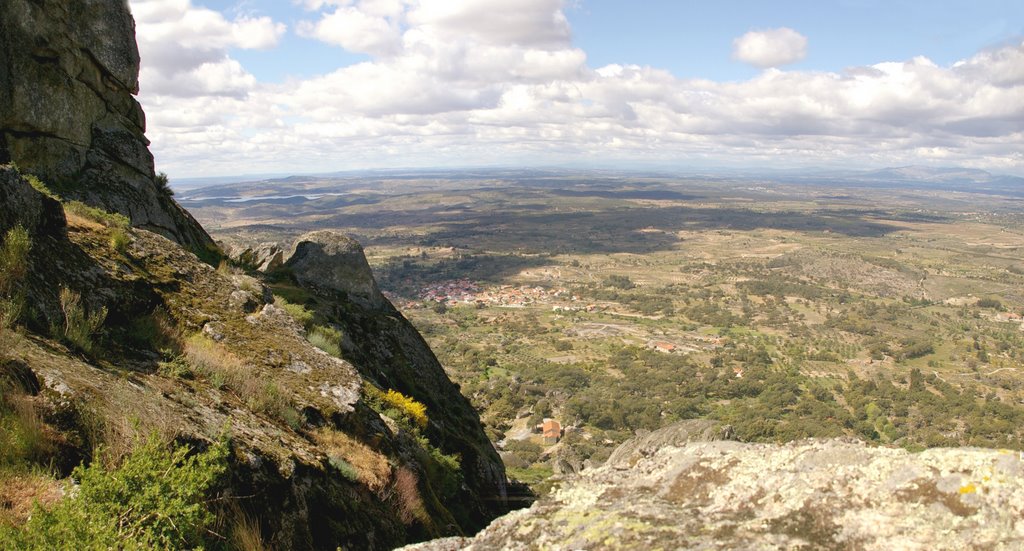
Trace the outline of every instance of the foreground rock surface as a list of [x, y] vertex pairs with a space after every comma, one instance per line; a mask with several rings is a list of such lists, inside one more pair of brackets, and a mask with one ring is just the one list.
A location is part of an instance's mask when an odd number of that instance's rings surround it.
[[1024, 549], [1024, 462], [1017, 452], [970, 448], [932, 449], [916, 454], [900, 449], [870, 447], [853, 440], [809, 440], [782, 445], [748, 444], [731, 441], [687, 442], [641, 453], [624, 453], [600, 468], [587, 470], [530, 508], [503, 516], [474, 538], [450, 538], [409, 547], [418, 550], [491, 549], [875, 549], [879, 550], [992, 549]]

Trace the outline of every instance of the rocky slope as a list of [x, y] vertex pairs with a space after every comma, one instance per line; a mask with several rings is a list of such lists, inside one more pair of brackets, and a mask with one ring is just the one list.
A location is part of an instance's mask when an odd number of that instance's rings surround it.
[[15, 162], [24, 171], [38, 176], [63, 195], [111, 211], [126, 214], [134, 224], [168, 237], [203, 255], [215, 248], [210, 237], [155, 179], [154, 162], [145, 137], [145, 115], [133, 95], [138, 92], [139, 55], [135, 39], [135, 26], [126, 2], [91, 0], [5, 0], [0, 11], [0, 163]]
[[944, 549], [1019, 549], [1024, 547], [1024, 459], [1016, 452], [969, 448], [933, 449], [914, 454], [901, 449], [870, 447], [853, 440], [809, 440], [782, 445], [750, 444], [715, 439], [729, 434], [706, 421], [677, 424], [624, 444], [603, 467], [586, 470], [528, 509], [508, 514], [471, 539], [451, 538], [409, 547], [420, 550], [489, 549], [873, 549], [877, 550]]
[[[405, 542], [452, 533], [470, 533], [504, 510], [505, 478], [502, 464], [484, 435], [478, 418], [409, 324], [380, 296], [364, 296], [373, 309], [330, 289], [330, 280], [308, 290], [296, 285], [293, 291], [310, 293], [306, 303], [320, 323], [340, 329], [336, 346], [354, 359], [350, 362], [312, 347], [303, 326], [278, 305], [263, 282], [238, 270], [214, 269], [174, 243], [152, 232], [118, 226], [116, 217], [70, 209], [36, 191], [15, 170], [0, 165], [0, 236], [16, 224], [29, 228], [32, 241], [22, 332], [0, 329], [5, 346], [0, 356], [0, 382], [12, 382], [31, 395], [57, 445], [47, 460], [63, 473], [87, 458], [94, 446], [128, 447], [135, 434], [156, 433], [169, 440], [210, 443], [228, 430], [233, 445], [231, 481], [224, 490], [259, 521], [267, 542], [281, 548], [389, 548]], [[63, 328], [69, 311], [60, 289], [77, 292], [85, 313], [108, 312], [90, 351], [64, 337]], [[373, 397], [394, 389], [425, 404], [428, 421], [422, 429], [410, 427]], [[324, 254], [303, 256], [305, 262], [371, 277], [358, 247], [344, 258]], [[300, 264], [278, 277], [314, 282]], [[459, 458], [458, 472], [450, 472], [438, 454]], [[341, 236], [317, 235], [318, 239], [348, 242]], [[360, 288], [372, 290], [371, 280], [359, 282]]]
[[[18, 291], [0, 287], [0, 305], [24, 305], [13, 321], [0, 317], [0, 393], [14, 392], [27, 411], [38, 413], [38, 437], [46, 454], [34, 459], [64, 477], [98, 448], [113, 462], [145, 433], [201, 447], [227, 435], [231, 442], [230, 479], [217, 491], [252, 521], [263, 544], [282, 549], [387, 548], [432, 537], [473, 532], [507, 509], [504, 467], [485, 435], [478, 417], [414, 329], [379, 292], [359, 245], [342, 236], [321, 232], [302, 238], [289, 259], [275, 250], [268, 274], [238, 266], [211, 267], [216, 247], [201, 226], [158, 185], [144, 132], [144, 116], [135, 99], [139, 58], [134, 41], [134, 25], [125, 2], [9, 0], [0, 11], [0, 238], [19, 225], [27, 230], [31, 245]], [[11, 501], [0, 487], [0, 514]]]

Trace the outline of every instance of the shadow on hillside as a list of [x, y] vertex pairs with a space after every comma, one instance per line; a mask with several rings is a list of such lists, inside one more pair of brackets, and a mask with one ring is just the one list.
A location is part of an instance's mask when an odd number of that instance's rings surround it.
[[[645, 253], [674, 248], [678, 243], [677, 231], [746, 231], [769, 229], [811, 233], [826, 232], [852, 237], [881, 237], [904, 228], [894, 224], [865, 219], [862, 214], [840, 210], [809, 213], [797, 212], [777, 212], [767, 213], [735, 208], [698, 208], [671, 206], [662, 208], [622, 207], [602, 211], [552, 212], [475, 212], [471, 210], [453, 211], [450, 206], [411, 211], [389, 211], [366, 215], [339, 215], [323, 222], [326, 226], [337, 225], [375, 229], [399, 226], [431, 226], [439, 228], [417, 242], [424, 246], [445, 246], [492, 251], [531, 253]], [[376, 238], [376, 244], [400, 243], [408, 238]]]
[[454, 259], [445, 259], [437, 261], [414, 259], [393, 259], [382, 266], [374, 267], [373, 272], [381, 288], [397, 292], [402, 295], [412, 297], [424, 286], [464, 278], [477, 282], [486, 282], [494, 284], [505, 283], [508, 277], [516, 275], [525, 270], [550, 264], [550, 259], [545, 256], [532, 256], [480, 254]]

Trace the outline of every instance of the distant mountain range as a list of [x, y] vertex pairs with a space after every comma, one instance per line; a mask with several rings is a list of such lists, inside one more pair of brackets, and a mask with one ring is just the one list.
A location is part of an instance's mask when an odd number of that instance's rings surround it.
[[882, 188], [899, 187], [982, 193], [1013, 196], [1024, 196], [1024, 177], [996, 174], [980, 169], [957, 167], [937, 167], [911, 165], [868, 170], [830, 169], [751, 169], [683, 170], [625, 170], [523, 167], [390, 169], [346, 171], [323, 174], [293, 175], [276, 174], [210, 178], [180, 179], [172, 182], [175, 189], [190, 192], [199, 197], [225, 185], [237, 191], [237, 184], [245, 184], [247, 188], [270, 188], [277, 184], [283, 185], [318, 181], [322, 183], [365, 178], [385, 178], [393, 180], [433, 178], [452, 180], [479, 179], [503, 179], [575, 177], [687, 177], [710, 178], [714, 180], [745, 180], [749, 179], [823, 186], [844, 186]]
[[959, 167], [932, 167], [913, 165], [862, 171], [844, 170], [804, 172], [790, 175], [789, 178], [798, 182], [822, 185], [849, 185], [863, 187], [905, 187], [919, 189], [931, 189], [1017, 196], [1024, 196], [1024, 178], [1014, 176], [994, 174], [984, 170]]

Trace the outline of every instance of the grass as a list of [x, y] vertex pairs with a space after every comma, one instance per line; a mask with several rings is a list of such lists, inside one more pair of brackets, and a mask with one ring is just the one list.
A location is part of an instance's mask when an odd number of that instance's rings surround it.
[[99, 208], [93, 207], [79, 201], [70, 201], [63, 204], [66, 215], [67, 214], [80, 217], [100, 224], [109, 228], [127, 229], [130, 225], [130, 221], [127, 216], [119, 213], [111, 213]]
[[20, 226], [16, 226], [7, 232], [0, 247], [0, 330], [5, 330], [13, 326], [20, 317], [24, 308], [25, 300], [24, 293], [22, 288], [24, 280], [28, 272], [28, 260], [31, 247], [31, 240], [26, 230]]
[[314, 326], [309, 332], [307, 336], [308, 341], [316, 347], [333, 356], [340, 358], [342, 357], [342, 352], [340, 344], [343, 336], [341, 332], [333, 327], [319, 326]]
[[0, 465], [20, 465], [44, 459], [53, 449], [53, 443], [48, 430], [36, 405], [33, 397], [9, 383], [0, 383], [0, 438]]
[[5, 526], [11, 527], [23, 525], [37, 507], [44, 509], [50, 508], [59, 501], [63, 493], [57, 480], [51, 474], [39, 469], [16, 469], [2, 468], [0, 472], [0, 505], [0, 530]]
[[267, 551], [271, 549], [264, 540], [259, 520], [255, 517], [248, 514], [232, 502], [228, 507], [224, 520], [228, 526], [227, 535], [229, 548], [235, 551]]
[[350, 436], [344, 433], [329, 429], [320, 429], [312, 433], [314, 439], [327, 453], [332, 464], [345, 476], [350, 479], [359, 481], [375, 492], [379, 492], [384, 489], [391, 477], [391, 467], [386, 457]]
[[80, 294], [67, 288], [61, 288], [59, 296], [61, 311], [63, 315], [63, 327], [56, 326], [52, 328], [52, 333], [72, 347], [86, 353], [92, 352], [95, 343], [94, 339], [108, 316], [105, 305], [90, 313], [82, 303]]
[[132, 238], [126, 230], [122, 228], [114, 228], [110, 231], [109, 242], [110, 248], [121, 254], [125, 254], [129, 245], [131, 244]]
[[59, 201], [61, 200], [59, 196], [47, 187], [39, 178], [34, 175], [28, 174], [24, 174], [23, 177], [35, 190], [52, 199]]
[[286, 299], [275, 294], [274, 297], [275, 299], [274, 304], [283, 309], [298, 323], [305, 328], [309, 328], [312, 324], [314, 319], [314, 313], [300, 304], [293, 303]]
[[183, 347], [183, 357], [194, 372], [204, 377], [215, 387], [221, 389], [226, 388], [236, 395], [241, 401], [253, 411], [273, 416], [292, 424], [289, 420], [290, 403], [276, 382], [262, 378], [255, 371], [222, 345], [198, 333], [186, 338]]

